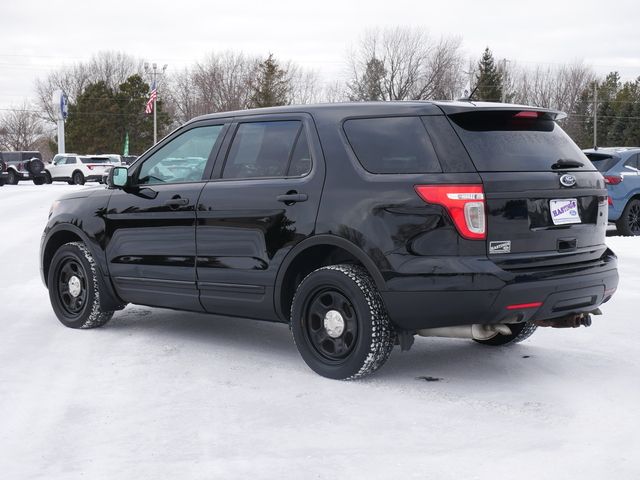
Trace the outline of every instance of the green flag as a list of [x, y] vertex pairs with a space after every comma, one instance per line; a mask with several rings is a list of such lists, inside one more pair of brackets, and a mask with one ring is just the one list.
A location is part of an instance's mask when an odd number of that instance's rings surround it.
[[128, 156], [129, 154], [129, 137], [128, 132], [126, 132], [124, 144], [123, 153], [124, 156]]

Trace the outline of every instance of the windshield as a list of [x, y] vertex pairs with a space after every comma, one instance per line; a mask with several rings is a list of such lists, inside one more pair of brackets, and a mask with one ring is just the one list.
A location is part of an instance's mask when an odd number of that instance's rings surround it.
[[579, 162], [584, 167], [576, 167], [581, 171], [596, 170], [574, 142], [554, 121], [543, 113], [510, 111], [476, 111], [450, 115], [453, 125], [470, 155], [478, 171], [549, 171], [558, 160]]

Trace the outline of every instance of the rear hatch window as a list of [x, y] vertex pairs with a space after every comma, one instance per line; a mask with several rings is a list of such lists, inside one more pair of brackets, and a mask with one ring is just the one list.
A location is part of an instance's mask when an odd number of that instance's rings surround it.
[[550, 115], [543, 112], [523, 111], [476, 111], [449, 115], [455, 129], [468, 151], [478, 171], [482, 172], [503, 171], [549, 171], [561, 159], [577, 161], [584, 165], [579, 171], [596, 170], [579, 148], [562, 129], [558, 126]]
[[113, 162], [113, 160], [109, 158], [101, 157], [80, 157], [81, 162], [85, 164], [108, 164]]
[[619, 158], [606, 154], [594, 153], [587, 153], [585, 154], [591, 162], [601, 173], [605, 173], [615, 165], [619, 159]]

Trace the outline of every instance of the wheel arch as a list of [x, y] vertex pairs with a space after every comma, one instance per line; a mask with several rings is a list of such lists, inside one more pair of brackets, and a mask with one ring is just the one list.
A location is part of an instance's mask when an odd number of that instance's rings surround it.
[[361, 265], [370, 275], [379, 291], [385, 289], [385, 281], [379, 269], [371, 259], [361, 248], [344, 238], [333, 235], [324, 234], [315, 236], [301, 242], [292, 249], [284, 259], [276, 277], [274, 292], [274, 306], [278, 318], [284, 322], [289, 322], [291, 304], [297, 285], [307, 274], [320, 267], [335, 263], [342, 263], [349, 262]]
[[55, 254], [59, 248], [67, 243], [79, 241], [83, 243], [89, 250], [94, 258], [98, 267], [99, 274], [98, 279], [102, 293], [100, 300], [101, 306], [107, 310], [117, 310], [123, 308], [125, 302], [120, 299], [115, 292], [108, 276], [108, 272], [104, 260], [104, 254], [100, 251], [96, 251], [96, 245], [90, 239], [86, 233], [76, 226], [69, 223], [64, 223], [56, 226], [47, 232], [41, 248], [41, 271], [44, 284], [48, 287], [48, 275], [52, 260]]

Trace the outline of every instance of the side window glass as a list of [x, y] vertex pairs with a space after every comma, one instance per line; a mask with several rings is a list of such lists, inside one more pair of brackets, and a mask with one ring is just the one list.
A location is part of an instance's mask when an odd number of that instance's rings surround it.
[[419, 117], [382, 117], [378, 118], [351, 119], [344, 122], [344, 130], [348, 140], [357, 158], [366, 171], [377, 174], [400, 173], [429, 173], [442, 171], [439, 161], [424, 125]]
[[294, 148], [287, 176], [294, 177], [307, 175], [311, 170], [312, 164], [307, 137], [305, 134], [304, 130], [302, 130], [297, 140], [295, 148]]
[[232, 143], [222, 174], [222, 178], [229, 179], [279, 177], [286, 176], [294, 144], [302, 125], [301, 121], [275, 121], [273, 122], [265, 122], [243, 123], [239, 125]]
[[145, 160], [138, 173], [138, 184], [156, 184], [190, 182], [202, 180], [203, 174], [210, 154], [222, 130], [222, 125], [197, 127], [187, 131], [173, 139]]

